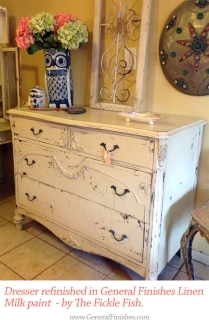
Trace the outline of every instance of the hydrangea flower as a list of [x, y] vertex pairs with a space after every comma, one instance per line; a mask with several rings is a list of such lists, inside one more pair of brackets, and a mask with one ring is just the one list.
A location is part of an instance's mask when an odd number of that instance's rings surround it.
[[67, 22], [72, 21], [74, 21], [78, 19], [74, 16], [70, 14], [62, 13], [60, 13], [58, 14], [54, 17], [56, 21], [55, 31], [56, 31]]
[[64, 13], [60, 13], [54, 16], [46, 12], [42, 12], [30, 17], [22, 18], [16, 30], [16, 37], [15, 39], [18, 47], [28, 51], [29, 54], [33, 54], [38, 51], [43, 49], [52, 48], [56, 48], [60, 51], [67, 49], [70, 50], [76, 50], [87, 42], [88, 42], [88, 32], [86, 26], [79, 19], [72, 15]]
[[54, 16], [48, 13], [43, 12], [38, 14], [34, 17], [32, 17], [30, 21], [28, 23], [29, 27], [32, 31], [33, 34], [40, 33], [42, 36], [46, 34], [46, 32], [54, 31], [56, 23]]
[[56, 39], [61, 43], [63, 48], [65, 49], [72, 50], [77, 50], [77, 49], [88, 41], [88, 34], [86, 26], [79, 20], [73, 21], [75, 22], [70, 21], [66, 23], [57, 30], [57, 34]]
[[27, 17], [25, 18], [21, 18], [19, 25], [16, 30], [16, 35], [15, 40], [17, 44], [17, 46], [26, 50], [34, 43], [34, 40], [32, 32], [30, 28], [29, 27], [28, 22], [30, 21], [31, 17]]

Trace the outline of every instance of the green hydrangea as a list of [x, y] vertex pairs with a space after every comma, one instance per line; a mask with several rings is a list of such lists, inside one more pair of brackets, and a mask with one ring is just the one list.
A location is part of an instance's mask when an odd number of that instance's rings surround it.
[[83, 45], [88, 42], [88, 32], [86, 26], [79, 20], [75, 20], [77, 21], [71, 21], [66, 23], [57, 30], [56, 40], [61, 43], [62, 47], [65, 49], [71, 50], [75, 50], [82, 46]]
[[31, 29], [33, 34], [39, 33], [39, 34], [43, 36], [46, 32], [49, 32], [54, 31], [54, 30], [56, 23], [54, 16], [48, 13], [42, 12], [33, 17], [31, 17], [31, 19], [28, 24], [29, 24], [29, 28]]

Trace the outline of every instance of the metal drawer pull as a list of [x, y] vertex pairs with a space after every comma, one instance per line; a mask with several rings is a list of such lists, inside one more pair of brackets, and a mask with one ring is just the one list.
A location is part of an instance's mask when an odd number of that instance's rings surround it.
[[33, 166], [31, 165], [35, 164], [35, 160], [31, 160], [33, 161], [30, 163], [28, 163], [28, 158], [25, 158], [25, 162], [26, 161], [28, 166]]
[[119, 194], [118, 192], [117, 194], [117, 189], [113, 184], [111, 187], [115, 192], [117, 196], [122, 196], [126, 194], [126, 193], [130, 193], [131, 192], [127, 189], [125, 189], [123, 193]]
[[34, 195], [32, 199], [28, 198], [31, 196], [27, 193], [24, 194], [27, 196], [27, 197], [29, 201], [34, 201], [36, 199], [36, 195], [35, 197]]
[[32, 131], [35, 136], [36, 136], [43, 132], [43, 130], [41, 129], [39, 129], [38, 133], [35, 133], [35, 132], [34, 128], [29, 129]]
[[121, 238], [116, 238], [115, 235], [115, 231], [111, 229], [111, 230], [108, 231], [113, 234], [115, 240], [117, 241], [121, 241], [125, 239], [125, 238], [129, 238], [125, 235], [122, 235]]
[[100, 145], [104, 147], [105, 151], [112, 152], [117, 149], [119, 149], [119, 146], [118, 145], [114, 145], [113, 149], [111, 150], [108, 149], [105, 143], [102, 142]]

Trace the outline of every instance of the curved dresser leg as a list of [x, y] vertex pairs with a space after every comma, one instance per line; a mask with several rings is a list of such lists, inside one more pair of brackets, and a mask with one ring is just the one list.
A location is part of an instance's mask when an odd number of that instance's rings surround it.
[[23, 215], [19, 214], [17, 208], [15, 211], [14, 219], [13, 219], [17, 229], [20, 230], [24, 229], [23, 228], [23, 224], [25, 217]]
[[194, 269], [192, 261], [192, 245], [194, 237], [198, 231], [198, 228], [196, 222], [192, 219], [187, 230], [186, 231], [183, 235], [181, 239], [181, 248], [183, 256], [185, 262], [185, 266], [187, 274], [188, 280], [194, 280]]

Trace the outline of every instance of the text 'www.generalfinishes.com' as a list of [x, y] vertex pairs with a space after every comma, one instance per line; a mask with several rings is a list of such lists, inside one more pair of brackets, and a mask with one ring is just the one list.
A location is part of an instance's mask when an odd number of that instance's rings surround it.
[[118, 315], [116, 314], [100, 315], [96, 316], [98, 315], [87, 314], [86, 316], [76, 316], [70, 315], [70, 320], [108, 320], [131, 320], [135, 321], [140, 320], [149, 320], [149, 316], [139, 316], [123, 314]]

